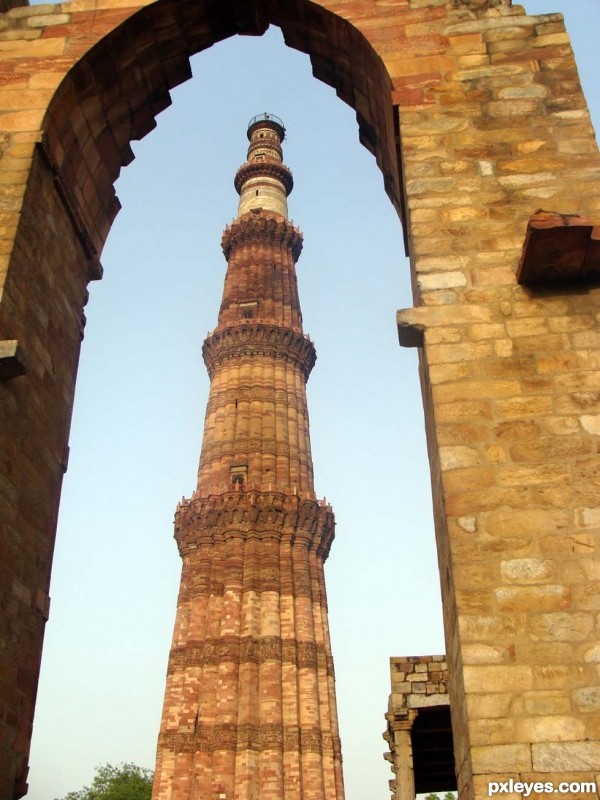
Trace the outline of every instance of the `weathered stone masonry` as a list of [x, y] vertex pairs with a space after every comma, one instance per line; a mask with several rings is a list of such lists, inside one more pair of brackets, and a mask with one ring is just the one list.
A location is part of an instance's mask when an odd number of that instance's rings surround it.
[[387, 724], [383, 736], [390, 749], [383, 757], [390, 762], [394, 778], [389, 782], [393, 800], [414, 800], [415, 793], [444, 792], [455, 789], [454, 756], [448, 693], [448, 670], [445, 655], [429, 656], [391, 657], [390, 664], [391, 692], [385, 717]]
[[270, 22], [281, 26], [288, 44], [310, 54], [316, 76], [330, 83], [357, 111], [361, 140], [375, 153], [389, 196], [403, 215], [415, 290], [415, 308], [399, 314], [401, 341], [421, 347], [421, 370], [430, 452], [459, 786], [463, 798], [481, 797], [490, 776], [594, 777], [600, 770], [600, 737], [597, 540], [600, 531], [598, 457], [600, 383], [597, 286], [569, 277], [564, 285], [518, 284], [516, 276], [529, 219], [540, 209], [599, 222], [599, 157], [561, 15], [528, 16], [523, 7], [504, 0], [289, 0], [160, 1], [141, 6], [127, 0], [75, 0], [68, 4], [10, 8], [0, 19], [0, 490], [2, 577], [0, 581], [0, 798], [18, 797], [25, 791], [28, 747], [49, 584], [50, 560], [60, 484], [66, 463], [69, 421], [88, 279], [102, 274], [98, 259], [118, 206], [111, 184], [132, 157], [129, 142], [146, 134], [169, 101], [169, 89], [190, 77], [188, 56], [233, 33], [262, 34]]

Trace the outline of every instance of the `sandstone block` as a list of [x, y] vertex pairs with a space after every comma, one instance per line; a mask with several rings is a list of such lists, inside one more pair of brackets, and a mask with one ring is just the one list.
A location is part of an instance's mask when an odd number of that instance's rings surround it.
[[[464, 269], [469, 263], [469, 258], [461, 255], [450, 255], [446, 256], [422, 256], [416, 259], [415, 266], [418, 272], [434, 272], [438, 271], [445, 272]], [[456, 323], [461, 322], [461, 315], [472, 314], [477, 314], [476, 310], [467, 307], [466, 309], [456, 309], [456, 315], [447, 321]], [[489, 317], [490, 313], [490, 309], [480, 309], [479, 314]], [[441, 320], [439, 316], [433, 319], [437, 322]], [[473, 319], [472, 317], [466, 319], [469, 321]]]
[[466, 286], [467, 279], [463, 272], [453, 272], [435, 273], [418, 276], [418, 284], [422, 291], [431, 291], [437, 289], [454, 288]]
[[566, 436], [581, 432], [580, 431], [579, 423], [576, 416], [564, 416], [560, 417], [548, 417], [541, 421], [545, 430], [549, 433], [556, 436]]
[[503, 422], [498, 425], [495, 432], [497, 438], [503, 441], [536, 439], [540, 433], [540, 427], [537, 421], [527, 420], [519, 420], [512, 422]]
[[477, 341], [487, 339], [500, 338], [504, 337], [506, 333], [505, 326], [500, 323], [489, 323], [487, 324], [483, 324], [471, 325], [468, 329], [468, 335], [472, 340]]
[[585, 662], [590, 663], [600, 663], [600, 644], [596, 644], [589, 648], [584, 651], [584, 658]]
[[513, 559], [501, 562], [501, 573], [504, 580], [510, 583], [525, 584], [534, 584], [548, 580], [553, 578], [555, 571], [555, 562], [547, 559], [535, 558], [525, 558], [521, 559]]
[[487, 440], [488, 436], [487, 426], [477, 423], [456, 422], [440, 425], [438, 429], [438, 441], [441, 446], [447, 445], [474, 444]]
[[508, 687], [514, 690], [528, 689], [533, 687], [533, 675], [531, 667], [527, 665], [506, 665], [466, 665], [463, 672], [466, 691], [475, 693], [502, 692]]
[[600, 585], [595, 582], [591, 584], [581, 585], [576, 586], [574, 592], [574, 604], [577, 609], [586, 610], [600, 610]]
[[490, 420], [492, 416], [491, 404], [488, 400], [480, 401], [474, 401], [440, 404], [437, 409], [437, 418], [439, 423], [478, 420]]
[[54, 25], [60, 25], [67, 24], [70, 20], [70, 15], [68, 14], [51, 13], [47, 14], [39, 13], [34, 15], [29, 16], [27, 20], [27, 25], [30, 27], [43, 28], [50, 27]]
[[571, 666], [562, 664], [552, 664], [548, 665], [533, 666], [533, 670], [536, 688], [547, 690], [568, 688], [574, 684], [576, 677], [575, 672]]
[[450, 364], [443, 364], [431, 365], [429, 372], [430, 381], [432, 385], [435, 384], [458, 380], [472, 377], [473, 372], [472, 365], [468, 363], [454, 363]]
[[[487, 513], [481, 517], [481, 526], [483, 530], [494, 535], [509, 535], [516, 532], [530, 534], [549, 533], [554, 531], [558, 532], [569, 525], [570, 519], [569, 511], [564, 510], [532, 509], [511, 511], [502, 509], [494, 512]], [[527, 568], [522, 559], [518, 559], [522, 564], [523, 571]], [[519, 570], [519, 564], [515, 564], [514, 569]]]
[[527, 417], [537, 418], [552, 413], [553, 409], [552, 397], [514, 397], [509, 399], [499, 400], [496, 405], [500, 416], [509, 419], [521, 419]]
[[463, 331], [459, 328], [445, 327], [443, 328], [439, 328], [427, 329], [425, 333], [425, 340], [428, 346], [439, 344], [457, 344], [463, 339]]
[[458, 524], [460, 528], [467, 532], [476, 532], [477, 528], [476, 518], [472, 516], [464, 516], [458, 518]]
[[[31, 41], [8, 40], [0, 42], [0, 54], [3, 59], [22, 58], [43, 58], [62, 55], [67, 41], [63, 38], [42, 38]], [[32, 7], [37, 10], [39, 7]]]
[[592, 536], [581, 533], [580, 534], [565, 536], [549, 536], [540, 538], [540, 548], [542, 552], [554, 555], [558, 555], [569, 556], [577, 553], [591, 555], [595, 549], [595, 541]]
[[[445, 384], [435, 387], [434, 396], [440, 403], [452, 403], [458, 401], [468, 401], [487, 397], [512, 398], [520, 393], [521, 387], [519, 381], [508, 379], [490, 379], [488, 380], [471, 380]], [[446, 344], [437, 346], [436, 358], [442, 358], [440, 352], [441, 348], [461, 352], [467, 354], [481, 353], [490, 352], [490, 344], [486, 342], [475, 345], [458, 345], [452, 348]], [[451, 361], [455, 360], [453, 354]]]
[[479, 694], [467, 696], [467, 707], [470, 719], [481, 719], [506, 718], [510, 716], [515, 694], [509, 692], [484, 695]]
[[583, 440], [579, 437], [563, 435], [559, 438], [553, 437], [541, 437], [535, 442], [511, 445], [509, 452], [514, 462], [540, 462], [557, 461], [578, 455], [583, 455], [590, 451], [591, 446], [589, 441]]
[[517, 735], [517, 741], [532, 742], [556, 742], [581, 740], [585, 734], [585, 726], [582, 721], [571, 716], [563, 716], [554, 715], [550, 716], [537, 716], [519, 720], [516, 725]]
[[490, 117], [494, 118], [515, 117], [513, 116], [521, 117], [533, 114], [538, 110], [539, 106], [538, 100], [534, 98], [523, 98], [519, 99], [509, 99], [490, 102], [487, 110]]
[[474, 773], [492, 773], [497, 776], [503, 773], [508, 773], [516, 775], [525, 770], [531, 770], [532, 762], [529, 746], [525, 744], [504, 744], [500, 745], [474, 746], [471, 751], [472, 759], [472, 765]]
[[526, 628], [527, 618], [525, 614], [511, 614], [485, 615], [469, 615], [461, 614], [458, 621], [461, 639], [466, 642], [472, 641], [479, 642], [483, 641], [492, 642], [512, 642], [514, 638], [523, 634]]
[[469, 729], [471, 746], [486, 745], [500, 745], [512, 743], [516, 740], [515, 731], [516, 726], [514, 720], [507, 718], [500, 718], [484, 718], [472, 720]]
[[596, 712], [600, 711], [600, 686], [587, 686], [573, 690], [573, 697], [574, 703], [577, 709], [582, 712]]
[[544, 715], [565, 714], [572, 710], [569, 699], [563, 692], [557, 691], [542, 691], [531, 691], [524, 693], [524, 699], [525, 709], [528, 714], [535, 715]]
[[600, 436], [600, 415], [582, 415], [580, 418], [581, 424], [584, 430], [591, 434]]
[[578, 528], [600, 528], [600, 508], [596, 507], [591, 508], [583, 508], [577, 509], [577, 513], [576, 515]]
[[458, 590], [455, 595], [457, 604], [463, 612], [476, 611], [483, 613], [489, 613], [495, 610], [493, 604], [493, 598], [488, 589], [472, 589]]
[[407, 702], [407, 707], [412, 709], [429, 707], [429, 708], [447, 704], [447, 695], [431, 694], [418, 694], [420, 695], [413, 694], [408, 697]]
[[511, 486], [512, 485], [530, 485], [560, 483], [571, 481], [572, 471], [569, 465], [564, 466], [560, 464], [540, 464], [540, 465], [528, 467], [521, 467], [503, 466], [498, 468], [498, 480], [501, 485]]
[[502, 446], [498, 445], [493, 445], [486, 448], [486, 456], [489, 463], [494, 464], [499, 464], [507, 462], [508, 456], [506, 450]]
[[519, 86], [503, 87], [498, 92], [498, 97], [501, 99], [516, 99], [539, 98], [543, 98], [547, 97], [548, 93], [547, 87], [541, 84], [531, 84], [526, 86]]
[[446, 446], [439, 449], [442, 470], [449, 470], [464, 467], [474, 466], [482, 462], [482, 455], [474, 448], [463, 446]]
[[544, 335], [549, 332], [548, 322], [545, 318], [534, 317], [515, 320], [509, 320], [505, 323], [511, 336], [516, 337], [525, 336]]
[[[509, 359], [503, 358], [488, 360], [482, 364], [481, 368], [484, 375], [491, 377], [519, 377], [527, 375], [534, 375], [536, 366], [535, 361], [532, 357], [517, 357]], [[501, 340], [510, 342], [511, 348], [508, 355], [512, 352], [512, 340]]]
[[572, 601], [570, 588], [562, 585], [545, 585], [543, 586], [511, 587], [499, 587], [494, 590], [498, 606], [501, 610], [516, 611], [526, 611], [533, 608], [537, 610], [560, 610], [571, 607]]
[[570, 39], [567, 33], [551, 33], [549, 34], [541, 35], [532, 40], [532, 45], [535, 47], [545, 47], [549, 45], [555, 45], [570, 44]]
[[576, 742], [532, 744], [532, 753], [533, 769], [543, 772], [552, 772], [561, 771], [568, 772], [576, 770], [591, 770], [600, 771], [600, 742], [591, 742], [581, 741]]
[[444, 488], [448, 494], [460, 493], [477, 489], [490, 487], [494, 485], [494, 473], [491, 467], [480, 467], [453, 469], [445, 473], [443, 478]]
[[462, 649], [463, 664], [497, 664], [502, 663], [507, 660], [507, 653], [506, 649], [496, 646], [478, 643], [464, 645]]
[[[516, 509], [526, 509], [530, 504], [530, 490], [526, 487], [516, 487], [508, 488], [491, 486], [484, 489], [472, 491], [464, 491], [460, 494], [450, 495], [446, 498], [446, 510], [452, 516], [460, 516], [467, 515], [475, 506], [482, 511], [490, 511], [506, 506]], [[500, 540], [495, 544], [489, 543], [489, 549], [501, 554], [505, 550], [510, 551], [511, 545], [523, 552], [512, 552], [513, 556], [523, 556], [530, 555], [533, 546], [531, 538], [520, 536], [504, 540]]]
[[580, 613], [556, 612], [545, 614], [533, 614], [530, 618], [530, 627], [531, 635], [544, 641], [584, 641], [593, 629], [595, 620], [591, 614]]
[[562, 375], [557, 375], [554, 380], [557, 387], [566, 391], [575, 391], [596, 390], [600, 389], [600, 371], [590, 371], [588, 370], [583, 372], [577, 371]]
[[568, 316], [552, 317], [548, 320], [550, 331], [561, 333], [570, 333], [577, 330], [585, 330], [594, 327], [595, 321], [592, 315], [573, 315]]

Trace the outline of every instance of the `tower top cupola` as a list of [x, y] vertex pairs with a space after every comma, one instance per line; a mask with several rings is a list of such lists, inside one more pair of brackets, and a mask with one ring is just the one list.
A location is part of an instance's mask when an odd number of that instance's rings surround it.
[[270, 211], [287, 218], [287, 197], [293, 189], [292, 173], [283, 163], [283, 156], [281, 144], [285, 137], [285, 127], [282, 120], [273, 114], [264, 113], [253, 117], [248, 124], [247, 135], [250, 143], [248, 149], [247, 160], [238, 170], [235, 177], [235, 187], [240, 196], [238, 211], [238, 218], [251, 211], [261, 210]]

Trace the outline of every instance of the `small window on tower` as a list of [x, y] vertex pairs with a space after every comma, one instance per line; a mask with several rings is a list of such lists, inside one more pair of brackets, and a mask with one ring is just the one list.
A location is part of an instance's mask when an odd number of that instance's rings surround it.
[[247, 465], [237, 465], [231, 467], [230, 471], [232, 487], [236, 489], [243, 488], [246, 483], [247, 479]]
[[240, 314], [241, 318], [246, 319], [251, 319], [257, 317], [258, 313], [258, 301], [249, 301], [245, 302], [240, 302], [239, 305]]

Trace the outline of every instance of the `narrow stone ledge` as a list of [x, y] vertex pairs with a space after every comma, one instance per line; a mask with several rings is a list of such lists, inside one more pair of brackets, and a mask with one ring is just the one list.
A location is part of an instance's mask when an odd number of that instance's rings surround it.
[[25, 359], [21, 348], [17, 340], [4, 340], [0, 342], [0, 380], [6, 380], [20, 376], [25, 373]]
[[529, 220], [521, 258], [517, 272], [517, 280], [522, 285], [534, 287], [550, 286], [585, 279], [600, 274], [600, 221], [573, 214], [563, 214], [538, 210]]
[[490, 309], [481, 305], [469, 304], [455, 304], [443, 306], [421, 306], [398, 310], [396, 316], [398, 330], [399, 344], [404, 347], [422, 347], [424, 343], [424, 334], [426, 329], [434, 327], [443, 327], [470, 326], [482, 323], [489, 323], [493, 317]]

